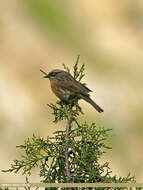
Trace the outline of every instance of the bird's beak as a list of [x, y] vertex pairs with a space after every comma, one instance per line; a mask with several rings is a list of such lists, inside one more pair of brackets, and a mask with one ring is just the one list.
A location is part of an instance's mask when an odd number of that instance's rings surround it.
[[50, 78], [50, 76], [49, 75], [45, 75], [44, 78]]

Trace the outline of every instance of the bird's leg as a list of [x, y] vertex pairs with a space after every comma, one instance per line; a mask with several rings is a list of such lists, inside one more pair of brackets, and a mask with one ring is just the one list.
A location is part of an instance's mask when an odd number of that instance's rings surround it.
[[71, 95], [69, 99], [69, 103], [71, 106], [71, 108], [75, 106], [80, 98], [76, 97], [78, 96], [72, 95]]
[[57, 100], [56, 103], [62, 107], [66, 104], [67, 106], [68, 103], [64, 101], [60, 100]]

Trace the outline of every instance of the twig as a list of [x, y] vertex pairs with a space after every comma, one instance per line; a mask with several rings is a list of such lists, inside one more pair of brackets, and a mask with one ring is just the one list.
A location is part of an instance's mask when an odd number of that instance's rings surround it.
[[49, 75], [41, 69], [39, 70], [45, 75]]
[[[68, 145], [70, 130], [71, 128], [72, 118], [73, 120], [72, 115], [72, 107], [71, 109], [68, 116], [66, 128], [65, 143], [66, 143], [65, 148], [65, 161], [66, 173], [67, 183], [70, 183], [72, 179], [71, 178], [70, 164], [68, 150]], [[71, 190], [74, 188], [70, 187], [67, 189]]]

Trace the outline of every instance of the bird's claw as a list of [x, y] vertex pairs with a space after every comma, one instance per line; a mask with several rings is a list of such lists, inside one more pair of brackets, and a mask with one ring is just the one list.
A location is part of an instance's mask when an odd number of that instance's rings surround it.
[[56, 103], [59, 105], [63, 104], [62, 103], [62, 101], [58, 100]]

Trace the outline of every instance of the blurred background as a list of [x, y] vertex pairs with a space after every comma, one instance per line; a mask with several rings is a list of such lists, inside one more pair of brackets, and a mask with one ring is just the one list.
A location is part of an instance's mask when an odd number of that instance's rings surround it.
[[[16, 145], [22, 144], [27, 137], [31, 137], [33, 133], [45, 137], [52, 134], [53, 130], [64, 129], [64, 123], [57, 125], [52, 123], [53, 119], [50, 108], [45, 105], [48, 103], [55, 103], [57, 99], [50, 89], [49, 81], [43, 78], [40, 72], [40, 68], [47, 72], [56, 68], [63, 69], [63, 63], [72, 69], [78, 54], [81, 54], [80, 63], [85, 64], [86, 70], [86, 75], [83, 80], [93, 92], [90, 96], [106, 111], [102, 114], [98, 114], [89, 104], [81, 100], [80, 103], [85, 114], [81, 119], [85, 119], [89, 122], [95, 122], [97, 126], [113, 129], [110, 134], [108, 144], [113, 148], [104, 157], [102, 161], [109, 161], [114, 174], [121, 176], [126, 176], [129, 172], [136, 177], [137, 182], [142, 182], [143, 174], [143, 153], [142, 149], [143, 145], [143, 1], [135, 0], [137, 1], [123, 0], [118, 1], [108, 0], [97, 1], [81, 0], [64, 1], [56, 0], [7, 0], [1, 1], [0, 12], [0, 169], [8, 169], [13, 159], [20, 157], [21, 152], [16, 149]], [[25, 178], [20, 174], [12, 174], [0, 172], [0, 182], [4, 183], [11, 182], [25, 182]], [[37, 182], [41, 181], [34, 170], [34, 174], [30, 178], [31, 182]]]

